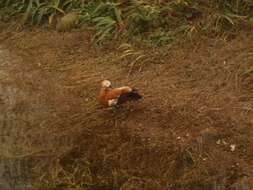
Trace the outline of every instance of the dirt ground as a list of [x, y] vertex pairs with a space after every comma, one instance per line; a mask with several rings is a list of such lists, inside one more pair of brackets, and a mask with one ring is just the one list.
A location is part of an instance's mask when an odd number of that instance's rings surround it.
[[[119, 60], [120, 53], [117, 48], [121, 42], [112, 42], [102, 47], [95, 47], [90, 44], [91, 35], [87, 32], [77, 31], [61, 33], [44, 29], [33, 28], [17, 31], [8, 25], [1, 25], [0, 34], [0, 60], [1, 64], [0, 81], [2, 137], [1, 159], [9, 163], [18, 163], [18, 172], [6, 166], [9, 173], [4, 175], [10, 189], [80, 189], [160, 190], [164, 189], [179, 190], [248, 190], [253, 188], [253, 76], [252, 72], [253, 54], [253, 32], [243, 32], [231, 41], [221, 38], [211, 39], [203, 37], [168, 47], [158, 48], [150, 48], [137, 45], [139, 49], [144, 49], [150, 61], [145, 64], [141, 72], [137, 69], [128, 77], [129, 69], [124, 62]], [[100, 86], [100, 82], [103, 78], [111, 80], [114, 86], [129, 85], [138, 88], [144, 98], [137, 103], [131, 103], [116, 111], [101, 108], [96, 99]], [[17, 183], [30, 184], [22, 188]]]

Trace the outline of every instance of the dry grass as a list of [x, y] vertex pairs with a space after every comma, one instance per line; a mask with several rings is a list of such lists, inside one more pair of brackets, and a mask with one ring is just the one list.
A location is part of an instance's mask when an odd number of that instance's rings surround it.
[[[243, 33], [234, 40], [228, 42], [224, 39], [193, 39], [189, 42], [173, 46], [168, 53], [163, 53], [169, 49], [137, 48], [145, 51], [152, 61], [140, 72], [134, 72], [127, 78], [128, 70], [119, 63], [118, 59], [121, 55], [117, 48], [120, 44], [111, 43], [104, 47], [91, 47], [89, 43], [90, 35], [85, 32], [59, 33], [34, 28], [29, 31], [16, 32], [5, 30], [1, 33], [1, 39], [5, 39], [3, 43], [6, 48], [10, 49], [12, 54], [22, 58], [5, 70], [11, 75], [11, 82], [4, 85], [16, 86], [25, 93], [21, 104], [15, 104], [17, 114], [24, 110], [30, 110], [24, 105], [38, 105], [29, 111], [19, 115], [21, 119], [28, 120], [29, 126], [20, 124], [25, 138], [18, 140], [19, 144], [16, 148], [20, 151], [20, 161], [30, 160], [30, 164], [27, 170], [31, 172], [34, 189], [119, 189], [123, 190], [134, 189], [213, 189], [218, 188], [229, 189], [245, 175], [252, 175], [250, 167], [253, 163], [252, 145], [252, 108], [251, 67], [253, 46], [247, 33]], [[144, 96], [143, 100], [136, 104], [131, 104], [116, 113], [106, 109], [102, 109], [97, 103], [96, 96], [99, 89], [98, 82], [105, 78], [110, 79], [117, 85], [128, 84], [138, 87]], [[229, 144], [236, 144], [236, 152], [230, 152]], [[216, 144], [219, 139], [224, 140], [228, 144]], [[202, 131], [207, 128], [214, 129], [213, 133]]]

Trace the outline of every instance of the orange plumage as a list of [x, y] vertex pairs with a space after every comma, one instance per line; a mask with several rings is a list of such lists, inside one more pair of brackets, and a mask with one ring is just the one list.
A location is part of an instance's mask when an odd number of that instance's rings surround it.
[[103, 80], [101, 84], [101, 88], [99, 96], [99, 101], [102, 105], [107, 106], [116, 106], [124, 103], [128, 101], [137, 100], [141, 98], [142, 96], [138, 93], [136, 89], [133, 89], [127, 86], [125, 86], [117, 88], [112, 88], [111, 86], [111, 82], [107, 80]]

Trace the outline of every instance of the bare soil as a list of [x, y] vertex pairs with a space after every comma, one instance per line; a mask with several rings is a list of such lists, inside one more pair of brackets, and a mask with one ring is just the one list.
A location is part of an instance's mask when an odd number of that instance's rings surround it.
[[[0, 54], [1, 68], [0, 72], [2, 123], [6, 123], [2, 129], [3, 135], [1, 158], [8, 161], [19, 160], [20, 171], [9, 180], [10, 175], [4, 176], [7, 181], [15, 180], [24, 174], [23, 183], [31, 184], [25, 189], [118, 189], [125, 190], [142, 189], [203, 190], [232, 189], [241, 190], [252, 189], [253, 171], [253, 76], [252, 72], [253, 54], [253, 32], [243, 32], [231, 41], [221, 38], [212, 39], [200, 37], [170, 47], [150, 48], [137, 45], [140, 49], [144, 49], [151, 61], [145, 64], [141, 72], [137, 69], [128, 77], [129, 67], [118, 59], [120, 53], [117, 48], [121, 42], [112, 42], [102, 47], [96, 47], [89, 43], [91, 36], [88, 32], [76, 31], [63, 33], [37, 28], [33, 28], [16, 31], [9, 25], [3, 25], [0, 34], [0, 47], [6, 55]], [[138, 88], [144, 98], [137, 103], [131, 103], [116, 111], [102, 108], [96, 101], [101, 79], [110, 79], [115, 86], [130, 85]], [[16, 183], [9, 182], [9, 186], [21, 189]]]

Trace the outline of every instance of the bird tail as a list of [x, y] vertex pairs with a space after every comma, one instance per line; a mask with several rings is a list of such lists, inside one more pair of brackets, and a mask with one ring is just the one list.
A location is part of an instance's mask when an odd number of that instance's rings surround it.
[[118, 99], [118, 104], [121, 104], [128, 101], [134, 101], [138, 100], [142, 98], [143, 97], [139, 94], [137, 89], [133, 89], [131, 92], [125, 93], [121, 95]]
[[129, 94], [129, 96], [136, 100], [143, 98], [142, 97], [138, 92], [138, 90], [137, 89], [133, 89]]

